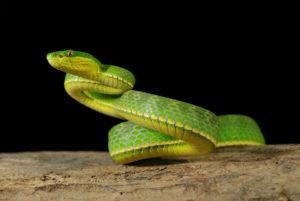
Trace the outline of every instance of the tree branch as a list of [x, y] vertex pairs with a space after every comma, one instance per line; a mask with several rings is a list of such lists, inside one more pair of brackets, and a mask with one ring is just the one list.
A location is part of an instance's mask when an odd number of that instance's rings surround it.
[[154, 159], [138, 162], [131, 165], [117, 165], [112, 162], [108, 154], [104, 152], [40, 152], [6, 153], [0, 154], [0, 200], [128, 200], [132, 201], [139, 200], [163, 200], [167, 201], [188, 200], [300, 200], [300, 145], [270, 145], [262, 147], [243, 147], [223, 148], [207, 155], [191, 159]]

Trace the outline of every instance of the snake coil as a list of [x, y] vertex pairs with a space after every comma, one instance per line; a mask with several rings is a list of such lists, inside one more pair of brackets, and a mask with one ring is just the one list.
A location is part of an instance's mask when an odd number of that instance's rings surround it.
[[103, 64], [90, 54], [84, 52], [69, 50], [64, 50], [47, 54], [47, 60], [51, 66], [66, 73], [64, 85], [67, 92], [70, 96], [82, 104], [92, 109], [110, 116], [126, 120], [129, 120], [113, 127], [109, 132], [109, 152], [113, 160], [118, 163], [124, 164], [143, 159], [157, 157], [191, 156], [208, 153], [217, 147], [239, 145], [263, 145], [265, 141], [257, 123], [250, 117], [242, 115], [227, 115], [217, 116], [213, 113], [201, 107], [184, 102], [160, 96], [138, 91], [132, 90], [135, 82], [134, 76], [130, 71], [116, 66]]

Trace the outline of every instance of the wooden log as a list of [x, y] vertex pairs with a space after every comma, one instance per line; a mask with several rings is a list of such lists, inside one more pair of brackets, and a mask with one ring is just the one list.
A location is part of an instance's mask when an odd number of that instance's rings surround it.
[[166, 201], [219, 200], [225, 201], [244, 200], [281, 200], [285, 201], [300, 200], [300, 145], [269, 145], [262, 147], [235, 147], [218, 149], [207, 155], [191, 159], [155, 159], [147, 160], [128, 165], [115, 165], [106, 152], [75, 151], [69, 152], [64, 151], [54, 152], [50, 151], [42, 152], [0, 153], [0, 200], [117, 200], [162, 200]]

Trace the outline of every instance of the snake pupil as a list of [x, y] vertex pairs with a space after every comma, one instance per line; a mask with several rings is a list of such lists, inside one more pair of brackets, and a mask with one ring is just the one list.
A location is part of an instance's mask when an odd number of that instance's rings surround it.
[[72, 56], [72, 51], [68, 51], [67, 54], [67, 56]]

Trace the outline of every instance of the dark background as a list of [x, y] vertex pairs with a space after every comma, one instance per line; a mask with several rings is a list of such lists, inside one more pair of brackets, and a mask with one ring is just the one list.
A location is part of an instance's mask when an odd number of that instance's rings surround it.
[[267, 13], [263, 10], [242, 11], [235, 13], [225, 11], [220, 14], [217, 9], [208, 14], [196, 9], [183, 13], [180, 7], [176, 11], [167, 7], [155, 10], [139, 10], [134, 14], [123, 11], [116, 16], [109, 13], [96, 13], [82, 17], [74, 13], [69, 14], [53, 12], [50, 17], [43, 18], [42, 11], [31, 16], [27, 13], [21, 14], [15, 19], [8, 13], [3, 15], [1, 58], [1, 87], [2, 127], [0, 145], [0, 151], [61, 150], [107, 150], [107, 134], [110, 128], [121, 121], [95, 112], [81, 105], [70, 98], [63, 89], [64, 74], [50, 67], [45, 57], [48, 52], [64, 49], [72, 49], [90, 52], [104, 63], [117, 65], [132, 71], [136, 77], [135, 89], [192, 103], [206, 108], [218, 114], [239, 113], [251, 116], [257, 120], [269, 144], [284, 143], [300, 143], [298, 131], [299, 98], [297, 96], [299, 92], [299, 73], [295, 71], [299, 66], [296, 41], [297, 35], [293, 13]]

